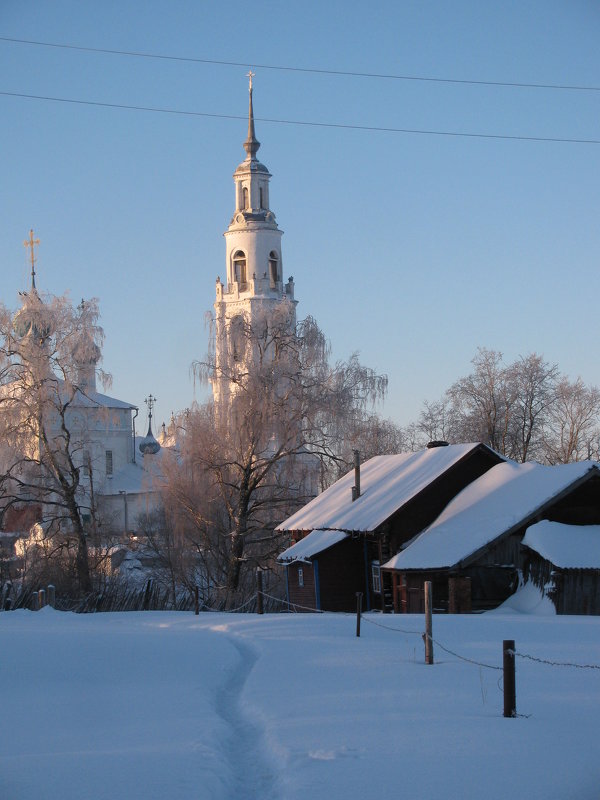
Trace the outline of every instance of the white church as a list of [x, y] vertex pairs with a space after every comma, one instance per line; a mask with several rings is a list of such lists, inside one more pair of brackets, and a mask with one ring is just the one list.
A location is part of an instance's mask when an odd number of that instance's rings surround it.
[[[31, 234], [24, 244], [31, 249], [31, 284], [28, 291], [21, 292], [22, 304], [13, 319], [13, 329], [16, 340], [15, 350], [25, 359], [47, 361], [49, 405], [55, 406], [54, 419], [49, 424], [52, 433], [59, 438], [62, 410], [70, 438], [70, 454], [80, 471], [77, 497], [84, 525], [91, 522], [91, 510], [94, 506], [106, 532], [133, 530], [140, 515], [147, 514], [159, 507], [162, 481], [160, 445], [153, 435], [151, 428], [153, 397], [148, 398], [148, 432], [146, 436], [136, 436], [136, 421], [139, 411], [137, 406], [98, 391], [97, 382], [98, 365], [102, 356], [100, 349], [86, 331], [80, 331], [72, 356], [74, 370], [69, 385], [51, 367], [51, 357], [47, 349], [47, 339], [51, 335], [52, 312], [36, 288], [34, 247], [40, 243]], [[42, 507], [42, 524], [48, 511]], [[84, 311], [85, 300], [78, 309]], [[10, 391], [10, 386], [4, 388], [5, 394]], [[15, 394], [21, 391], [17, 385]]]
[[[77, 395], [71, 416], [74, 432], [82, 441], [78, 450], [81, 461], [81, 509], [90, 506], [92, 492], [101, 516], [113, 530], [134, 531], [138, 517], [159, 508], [163, 474], [161, 462], [166, 452], [177, 446], [173, 421], [167, 430], [164, 425], [158, 442], [152, 432], [152, 394], [148, 399], [148, 431], [145, 437], [135, 435], [139, 410], [136, 405], [99, 392], [97, 385], [98, 364], [101, 358], [101, 351], [94, 344], [78, 364]], [[294, 279], [283, 280], [282, 234], [270, 205], [269, 188], [270, 172], [256, 157], [261, 144], [256, 138], [253, 107], [252, 73], [249, 73], [249, 105], [247, 137], [243, 144], [246, 156], [233, 175], [235, 187], [235, 211], [224, 236], [226, 243], [225, 281], [216, 280], [215, 320], [217, 364], [235, 353], [237, 324], [244, 318], [250, 325], [256, 314], [275, 307], [285, 299], [295, 309]], [[44, 302], [36, 289], [34, 248], [39, 242], [31, 234], [25, 245], [30, 248], [32, 276], [30, 290], [21, 293], [22, 306], [15, 316], [15, 327], [24, 336], [33, 327], [32, 317], [43, 313]], [[232, 388], [228, 380], [215, 378], [212, 382], [214, 404], [226, 409]]]

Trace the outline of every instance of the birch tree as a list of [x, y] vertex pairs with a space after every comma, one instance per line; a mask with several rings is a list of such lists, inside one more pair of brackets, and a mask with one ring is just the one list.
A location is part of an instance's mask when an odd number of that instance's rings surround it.
[[357, 356], [331, 364], [328, 342], [312, 317], [295, 324], [294, 306], [284, 300], [273, 309], [263, 309], [250, 320], [242, 315], [237, 320], [235, 351], [216, 359], [216, 346], [204, 360], [195, 364], [196, 375], [206, 383], [220, 382], [228, 387], [227, 401], [190, 410], [184, 421], [185, 435], [177, 477], [169, 481], [171, 491], [202, 538], [201, 549], [210, 555], [212, 573], [229, 603], [243, 585], [245, 575], [257, 565], [267, 566], [282, 546], [273, 533], [274, 526], [316, 494], [323, 470], [343, 460], [338, 442], [346, 420], [365, 414], [373, 403], [385, 396], [387, 378], [360, 364]]
[[92, 484], [91, 465], [86, 459], [88, 437], [81, 408], [85, 392], [81, 382], [82, 369], [94, 368], [99, 356], [103, 333], [98, 323], [99, 315], [97, 301], [91, 300], [74, 309], [67, 296], [41, 298], [33, 284], [30, 291], [23, 294], [24, 304], [14, 317], [5, 307], [0, 307], [0, 494], [2, 498], [0, 510], [3, 520], [13, 507], [38, 506], [45, 536], [54, 541], [54, 550], [75, 548], [74, 571], [79, 589], [85, 593], [91, 589], [90, 567], [84, 514], [95, 520], [96, 508], [88, 488]]

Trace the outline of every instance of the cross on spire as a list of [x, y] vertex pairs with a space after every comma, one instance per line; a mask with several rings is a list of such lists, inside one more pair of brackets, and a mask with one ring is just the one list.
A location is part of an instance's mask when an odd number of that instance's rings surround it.
[[151, 394], [145, 399], [144, 403], [145, 402], [148, 408], [149, 419], [151, 420], [152, 416], [152, 411], [155, 403], [157, 399]]
[[256, 73], [255, 73], [250, 69], [246, 76], [249, 78], [249, 91], [252, 92], [252, 88], [253, 88], [252, 84], [252, 80]]
[[35, 283], [35, 262], [34, 247], [40, 244], [40, 239], [34, 239], [34, 234], [33, 229], [30, 229], [29, 239], [24, 241], [24, 246], [30, 248], [31, 270], [31, 288], [34, 289], [36, 288]]

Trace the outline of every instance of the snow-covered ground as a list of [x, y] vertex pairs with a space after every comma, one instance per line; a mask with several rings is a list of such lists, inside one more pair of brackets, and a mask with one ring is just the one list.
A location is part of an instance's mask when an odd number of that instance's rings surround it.
[[[423, 664], [422, 617], [367, 615], [358, 639], [352, 615], [251, 615], [154, 612], [78, 615], [45, 609], [39, 612], [18, 611], [0, 614], [0, 686], [1, 698], [0, 799], [5, 800], [185, 800], [254, 800], [344, 800], [380, 798], [527, 798], [591, 800], [600, 796], [598, 724], [600, 717], [600, 670], [552, 666], [517, 657], [517, 719], [502, 718], [501, 672], [465, 662], [435, 646], [435, 665]], [[600, 665], [600, 618], [521, 614], [508, 609], [483, 616], [434, 616], [433, 639], [462, 656], [494, 666], [502, 665], [502, 639], [516, 639], [516, 651], [551, 660]]]

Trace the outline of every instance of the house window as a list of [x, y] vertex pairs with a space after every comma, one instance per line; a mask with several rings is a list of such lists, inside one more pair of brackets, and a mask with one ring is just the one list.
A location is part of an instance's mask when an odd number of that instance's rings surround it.
[[372, 584], [372, 588], [374, 593], [381, 594], [381, 580], [380, 563], [377, 561], [373, 561], [371, 564]]
[[91, 461], [90, 458], [90, 454], [88, 450], [83, 450], [83, 473], [85, 477], [90, 477], [90, 465]]
[[299, 587], [304, 587], [304, 583], [303, 568], [299, 567], [301, 568], [298, 568], [298, 583]]
[[113, 472], [113, 454], [112, 450], [105, 450], [106, 470], [106, 476], [112, 476]]
[[238, 282], [240, 290], [245, 290], [247, 286], [246, 257], [242, 251], [236, 251], [233, 257], [233, 264], [234, 280]]

